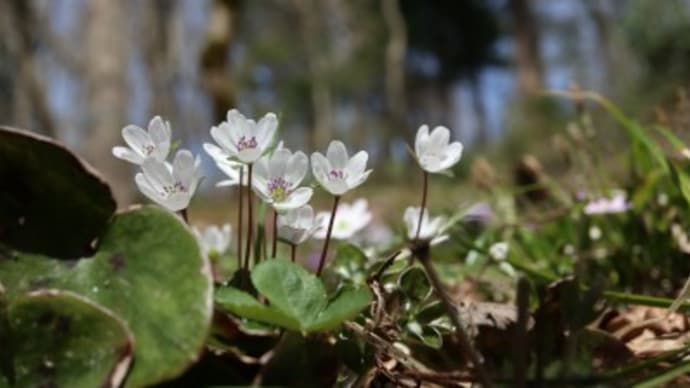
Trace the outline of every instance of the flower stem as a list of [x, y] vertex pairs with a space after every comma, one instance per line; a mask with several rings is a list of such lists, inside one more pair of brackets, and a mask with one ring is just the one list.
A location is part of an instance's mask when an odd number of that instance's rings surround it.
[[324, 244], [316, 274], [319, 277], [324, 267], [326, 256], [327, 256], [328, 248], [336, 214], [340, 196], [334, 196], [334, 200], [333, 207], [330, 219]]
[[423, 170], [423, 190], [422, 199], [417, 228], [415, 235], [415, 241], [419, 240], [424, 212], [426, 211], [426, 207], [428, 187], [428, 172], [425, 170]]
[[238, 269], [242, 269], [242, 256], [243, 234], [243, 211], [244, 213], [243, 204], [243, 188], [242, 183], [244, 179], [244, 166], [241, 166], [239, 175], [238, 198], [238, 210], [237, 233], [237, 251]]
[[482, 364], [480, 356], [472, 346], [470, 340], [461, 323], [457, 309], [446, 292], [444, 287], [430, 259], [430, 250], [428, 246], [412, 250], [423, 266], [427, 274], [431, 284], [435, 292], [439, 298], [451, 321], [455, 327], [462, 353], [468, 356], [473, 364], [473, 368], [477, 376], [483, 387], [488, 388], [492, 387], [492, 383]]
[[277, 249], [277, 233], [278, 235], [277, 226], [277, 222], [278, 214], [276, 210], [274, 208], [273, 212], [272, 229], [272, 251], [271, 258], [275, 258], [276, 257]]
[[296, 252], [297, 246], [298, 245], [290, 243], [291, 255], [291, 261], [294, 262], [295, 262], [296, 258]]
[[189, 225], [189, 220], [188, 215], [187, 208], [186, 208], [179, 210], [179, 214], [186, 224]]
[[249, 269], [249, 261], [250, 257], [251, 245], [253, 237], [253, 231], [254, 227], [253, 222], [253, 208], [252, 185], [252, 179], [253, 165], [248, 163], [248, 180], [247, 191], [248, 213], [248, 217], [247, 236], [245, 254], [245, 259], [244, 263], [245, 269]]

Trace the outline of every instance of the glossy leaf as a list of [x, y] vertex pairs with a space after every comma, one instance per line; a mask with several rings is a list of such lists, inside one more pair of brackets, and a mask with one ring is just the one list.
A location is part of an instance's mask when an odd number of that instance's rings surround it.
[[61, 145], [50, 139], [30, 132], [7, 127], [0, 127], [0, 241], [19, 250], [47, 255], [56, 258], [76, 258], [90, 253], [92, 242], [103, 234], [116, 207], [110, 188], [90, 166]]

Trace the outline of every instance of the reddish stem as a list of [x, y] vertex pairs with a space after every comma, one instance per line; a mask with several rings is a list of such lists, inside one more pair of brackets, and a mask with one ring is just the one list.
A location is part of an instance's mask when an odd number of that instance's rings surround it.
[[244, 166], [240, 166], [238, 193], [238, 199], [239, 203], [238, 210], [237, 235], [237, 251], [238, 269], [242, 269], [242, 256], [243, 234], [243, 211], [244, 213], [243, 204], [243, 188], [242, 183], [244, 179]]
[[253, 231], [254, 227], [253, 218], [253, 206], [252, 183], [252, 179], [253, 165], [248, 163], [248, 180], [247, 191], [248, 213], [248, 219], [247, 236], [245, 254], [245, 259], [244, 264], [246, 269], [249, 269], [249, 262], [251, 249], [251, 245], [253, 237]]
[[291, 261], [294, 262], [295, 262], [296, 258], [296, 252], [297, 246], [298, 245], [290, 243], [291, 253]]
[[327, 256], [328, 248], [336, 214], [340, 196], [334, 196], [334, 202], [330, 220], [329, 221], [326, 238], [324, 244], [316, 274], [319, 277], [324, 267], [326, 256]]
[[277, 249], [277, 236], [278, 232], [277, 227], [277, 222], [278, 214], [276, 210], [274, 208], [273, 212], [272, 231], [272, 252], [271, 257], [274, 258], [276, 257]]
[[426, 211], [427, 196], [428, 188], [428, 172], [425, 170], [423, 170], [423, 192], [421, 205], [418, 222], [417, 229], [415, 235], [415, 241], [419, 240], [424, 212]]

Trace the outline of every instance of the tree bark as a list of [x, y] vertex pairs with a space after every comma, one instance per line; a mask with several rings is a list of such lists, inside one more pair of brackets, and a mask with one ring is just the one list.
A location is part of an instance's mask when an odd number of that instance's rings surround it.
[[128, 48], [126, 43], [129, 39], [126, 34], [128, 21], [123, 13], [127, 1], [93, 0], [88, 3], [86, 26], [86, 75], [88, 103], [88, 125], [89, 131], [85, 140], [86, 155], [90, 162], [103, 173], [111, 185], [120, 206], [126, 205], [131, 198], [131, 186], [132, 178], [124, 163], [111, 155], [111, 147], [122, 143], [121, 130], [126, 124], [126, 102], [127, 96], [126, 77]]
[[307, 54], [307, 60], [311, 85], [311, 96], [314, 121], [313, 130], [309, 140], [312, 149], [321, 149], [331, 140], [332, 100], [332, 92], [328, 81], [329, 61], [328, 52], [321, 47], [319, 38], [322, 34], [317, 21], [320, 13], [318, 8], [319, 2], [311, 0], [293, 0], [300, 16], [300, 28]]
[[514, 27], [514, 32], [517, 45], [517, 65], [519, 90], [521, 94], [525, 95], [533, 93], [537, 91], [542, 87], [543, 71], [540, 58], [539, 41], [539, 33], [535, 18], [530, 7], [530, 0], [510, 0], [509, 5], [513, 19]]
[[406, 132], [406, 122], [405, 118], [406, 110], [405, 83], [405, 56], [407, 45], [407, 31], [404, 18], [400, 8], [399, 0], [381, 0], [381, 10], [388, 30], [389, 36], [386, 52], [385, 90], [389, 122], [384, 133], [383, 143], [385, 152], [380, 156], [385, 160], [389, 159], [390, 147], [396, 132]]

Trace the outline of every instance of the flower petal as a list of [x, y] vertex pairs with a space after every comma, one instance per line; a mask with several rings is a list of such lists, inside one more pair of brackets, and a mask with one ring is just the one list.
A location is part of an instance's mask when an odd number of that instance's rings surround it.
[[268, 163], [269, 173], [269, 178], [285, 177], [287, 165], [289, 160], [292, 155], [288, 149], [282, 148], [284, 149], [277, 150], [271, 155]]
[[301, 207], [307, 204], [311, 198], [313, 194], [313, 189], [306, 187], [301, 187], [294, 191], [287, 197], [285, 201], [278, 203], [274, 204], [275, 209], [279, 211], [284, 211]]
[[150, 122], [148, 126], [148, 131], [150, 138], [156, 147], [156, 156], [158, 160], [163, 161], [166, 159], [169, 153], [171, 145], [171, 131], [168, 123], [163, 121], [160, 116], [155, 116]]
[[238, 152], [234, 142], [231, 138], [231, 132], [230, 127], [225, 123], [223, 123], [219, 126], [215, 126], [210, 129], [210, 134], [214, 141], [228, 153], [235, 158], [237, 153]]
[[192, 153], [188, 150], [182, 149], [177, 152], [173, 164], [173, 176], [185, 186], [191, 189], [192, 184], [195, 180], [196, 176], [196, 161]]
[[174, 179], [169, 167], [164, 163], [152, 158], [147, 158], [142, 164], [142, 170], [146, 179], [157, 192], [163, 192], [174, 185]]
[[274, 113], [267, 113], [256, 125], [256, 137], [258, 145], [263, 151], [272, 143], [278, 124], [278, 119]]
[[429, 138], [429, 126], [425, 124], [425, 125], [420, 126], [417, 132], [415, 140], [415, 152], [418, 156], [426, 152], [428, 142]]
[[122, 129], [122, 136], [125, 141], [133, 151], [140, 154], [144, 157], [148, 157], [146, 150], [147, 148], [155, 146], [154, 145], [148, 133], [141, 128], [133, 125], [129, 125]]
[[140, 165], [145, 159], [139, 154], [135, 152], [129, 148], [120, 146], [115, 146], [112, 150], [113, 155], [118, 158], [129, 162], [135, 164]]
[[360, 151], [351, 158], [347, 164], [347, 168], [348, 176], [357, 176], [362, 174], [366, 168], [366, 164], [368, 159], [368, 153], [365, 151]]
[[444, 154], [444, 159], [441, 166], [443, 170], [450, 168], [456, 164], [460, 159], [462, 155], [463, 149], [463, 145], [459, 142], [453, 142], [445, 149]]
[[306, 175], [308, 170], [308, 158], [302, 151], [298, 151], [291, 155], [286, 165], [285, 175], [285, 179], [291, 184], [290, 189], [297, 188]]
[[335, 140], [330, 142], [327, 152], [326, 156], [332, 168], [342, 170], [346, 168], [348, 161], [348, 156], [346, 148], [344, 144], [340, 141]]
[[137, 173], [135, 176], [135, 182], [140, 192], [148, 198], [156, 203], [161, 203], [162, 199], [160, 195], [145, 176], [143, 173]]
[[450, 130], [443, 126], [436, 126], [430, 135], [430, 145], [433, 150], [441, 151], [447, 146], [450, 138]]
[[321, 186], [325, 187], [328, 182], [328, 173], [331, 168], [330, 162], [328, 160], [325, 156], [318, 152], [314, 152], [311, 156], [312, 173]]

